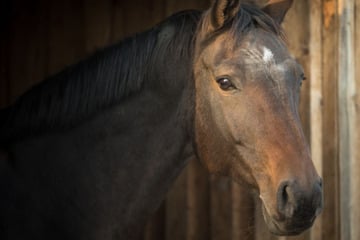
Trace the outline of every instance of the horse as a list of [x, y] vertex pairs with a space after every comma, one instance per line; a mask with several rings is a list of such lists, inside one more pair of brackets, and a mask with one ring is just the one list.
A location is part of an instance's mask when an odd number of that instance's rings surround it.
[[312, 162], [309, 147], [305, 139], [298, 112], [300, 86], [305, 77], [302, 67], [289, 53], [285, 35], [280, 25], [292, 4], [291, 0], [270, 1], [263, 7], [234, 0], [214, 0], [209, 9], [203, 12], [194, 10], [180, 12], [171, 16], [152, 28], [97, 52], [91, 57], [69, 67], [30, 89], [12, 105], [0, 111], [0, 239], [103, 239], [139, 239], [146, 220], [159, 206], [171, 185], [190, 158], [197, 158], [210, 173], [226, 176], [257, 191], [262, 202], [264, 218], [270, 231], [278, 235], [291, 235], [298, 234], [309, 228], [322, 210], [322, 182]]

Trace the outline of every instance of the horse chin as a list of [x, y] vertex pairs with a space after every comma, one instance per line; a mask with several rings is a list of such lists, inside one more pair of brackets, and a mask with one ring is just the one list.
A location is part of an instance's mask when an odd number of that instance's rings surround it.
[[313, 225], [313, 221], [299, 225], [295, 225], [291, 224], [291, 220], [286, 220], [280, 221], [270, 215], [266, 209], [266, 208], [263, 203], [262, 206], [262, 210], [264, 218], [270, 232], [273, 234], [280, 236], [289, 236], [298, 235], [300, 234], [309, 228]]

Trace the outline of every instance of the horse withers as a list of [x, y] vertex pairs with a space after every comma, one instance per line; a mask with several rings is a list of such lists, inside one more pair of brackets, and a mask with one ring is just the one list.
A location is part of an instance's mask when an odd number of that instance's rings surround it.
[[271, 232], [280, 235], [291, 235], [300, 233], [311, 226], [322, 207], [322, 183], [313, 165], [298, 114], [299, 91], [304, 75], [303, 69], [289, 54], [280, 25], [292, 2], [288, 0], [271, 1], [263, 8], [233, 0], [215, 0], [209, 10], [204, 12], [188, 11], [175, 14], [150, 30], [127, 39], [47, 79], [24, 94], [11, 106], [0, 111], [0, 193], [0, 238], [6, 239], [138, 239], [148, 217], [156, 210], [174, 180], [189, 159], [196, 156], [211, 173], [227, 176], [258, 191], [263, 204], [263, 214]]

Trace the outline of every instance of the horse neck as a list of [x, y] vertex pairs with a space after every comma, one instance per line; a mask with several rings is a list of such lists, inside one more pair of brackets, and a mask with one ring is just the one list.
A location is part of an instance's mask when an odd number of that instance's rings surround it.
[[[153, 51], [151, 66], [145, 64], [149, 71], [144, 76], [141, 88], [131, 92], [127, 97], [99, 111], [76, 126], [58, 131], [54, 129], [46, 130], [41, 134], [14, 141], [9, 147], [10, 151], [14, 153], [17, 170], [26, 173], [29, 182], [39, 177], [38, 171], [44, 173], [40, 176], [46, 183], [47, 179], [65, 179], [63, 173], [70, 170], [74, 174], [69, 177], [70, 183], [64, 182], [58, 182], [59, 186], [53, 186], [54, 194], [62, 194], [61, 188], [66, 189], [70, 192], [79, 192], [79, 196], [90, 196], [98, 199], [99, 205], [106, 199], [111, 199], [104, 206], [101, 216], [107, 216], [107, 209], [114, 211], [108, 216], [116, 216], [116, 223], [125, 228], [132, 224], [136, 225], [146, 220], [162, 201], [168, 189], [185, 165], [189, 157], [193, 155], [191, 138], [193, 125], [194, 85], [192, 74], [192, 62], [193, 50], [192, 36], [185, 36], [186, 40], [180, 39], [183, 44], [178, 44], [179, 38], [171, 35], [177, 33], [171, 25], [158, 32], [158, 39], [156, 47], [164, 51]], [[88, 212], [82, 198], [72, 200], [77, 206], [81, 207], [84, 213]], [[93, 186], [104, 186], [98, 192], [92, 193]], [[194, 29], [195, 23], [192, 24], [190, 29]], [[185, 29], [183, 33], [190, 32]], [[46, 150], [48, 154], [42, 154]]]
[[[61, 189], [66, 189], [68, 193], [76, 192], [77, 194], [66, 206], [78, 206], [83, 214], [91, 212], [95, 209], [87, 209], [88, 204], [76, 196], [88, 196], [91, 201], [97, 201], [100, 216], [105, 216], [104, 223], [111, 221], [123, 227], [123, 238], [128, 240], [126, 230], [134, 226], [141, 226], [160, 204], [169, 188], [186, 163], [188, 158], [193, 155], [188, 127], [193, 119], [188, 110], [191, 93], [187, 87], [169, 90], [172, 94], [168, 95], [153, 85], [145, 86], [143, 90], [112, 107], [101, 112], [90, 120], [67, 131], [28, 138], [10, 146], [10, 151], [15, 153], [16, 171], [24, 172], [26, 183], [39, 178], [39, 170], [44, 181], [48, 179], [63, 179], [70, 182], [59, 182], [55, 185], [50, 187], [52, 192], [59, 195], [59, 199], [63, 199]], [[187, 74], [175, 71], [176, 75], [182, 78]], [[70, 167], [71, 176], [64, 177]], [[39, 194], [39, 202], [43, 201]], [[56, 211], [55, 208], [48, 211]]]
[[[116, 192], [120, 194], [118, 204], [123, 207], [121, 225], [125, 227], [144, 224], [146, 220], [159, 206], [174, 181], [186, 164], [189, 158], [193, 156], [192, 144], [188, 129], [192, 122], [192, 117], [186, 107], [190, 97], [188, 90], [184, 89], [176, 95], [168, 96], [149, 90], [145, 90], [121, 104], [100, 115], [80, 131], [86, 135], [91, 129], [98, 136], [103, 136], [101, 142], [97, 136], [92, 138], [98, 149], [108, 149], [101, 152], [101, 158], [108, 162], [106, 163], [117, 172], [112, 176], [103, 180], [105, 184], [122, 183], [114, 187]], [[98, 156], [98, 152], [93, 152], [94, 156]]]

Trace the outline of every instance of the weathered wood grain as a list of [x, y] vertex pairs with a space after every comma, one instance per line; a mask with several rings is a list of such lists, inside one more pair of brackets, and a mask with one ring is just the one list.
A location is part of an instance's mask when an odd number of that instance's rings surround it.
[[[311, 113], [310, 117], [311, 119], [311, 143], [310, 143], [313, 161], [320, 176], [323, 176], [323, 127], [323, 90], [322, 61], [323, 46], [322, 45], [322, 0], [315, 0], [310, 2], [310, 52], [310, 93], [311, 101], [310, 105]], [[311, 232], [311, 239], [316, 240], [321, 239], [322, 231], [322, 215], [317, 220]]]
[[360, 145], [360, 0], [356, 0], [355, 3], [354, 21], [355, 21], [354, 27], [355, 33], [354, 43], [355, 53], [354, 63], [355, 69], [354, 90], [354, 94], [351, 98], [351, 103], [353, 107], [353, 128], [352, 130], [353, 134], [352, 138], [353, 143], [352, 158], [353, 159], [352, 166], [353, 171], [352, 174], [353, 178], [352, 187], [352, 205], [356, 207], [353, 212], [353, 216], [351, 220], [353, 225], [354, 230], [353, 235], [353, 239], [360, 239], [360, 228], [355, 225], [360, 222], [360, 188], [359, 190], [360, 182], [360, 151], [358, 150]]
[[339, 67], [338, 80], [339, 110], [339, 155], [341, 176], [340, 183], [340, 191], [341, 224], [341, 239], [358, 239], [360, 231], [356, 221], [359, 215], [358, 199], [355, 199], [359, 187], [356, 183], [359, 164], [355, 152], [358, 151], [356, 144], [357, 135], [356, 117], [356, 104], [355, 100], [357, 91], [356, 87], [355, 72], [355, 17], [354, 13], [355, 7], [355, 0], [339, 0], [338, 6], [339, 22]]
[[209, 176], [205, 169], [197, 159], [192, 159], [189, 164], [187, 171], [187, 179], [188, 183], [187, 188], [187, 205], [189, 212], [187, 226], [188, 224], [187, 233], [187, 240], [205, 240], [210, 239], [210, 211], [209, 186], [210, 188], [209, 180]]

